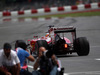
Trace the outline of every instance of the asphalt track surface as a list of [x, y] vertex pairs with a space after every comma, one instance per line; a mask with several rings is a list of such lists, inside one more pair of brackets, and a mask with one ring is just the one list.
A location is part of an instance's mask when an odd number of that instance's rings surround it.
[[[93, 17], [67, 17], [63, 19], [43, 20], [35, 21], [21, 22], [17, 21], [1, 22], [0, 20], [0, 45], [1, 49], [3, 45], [5, 42], [10, 42], [12, 45], [14, 50], [14, 48], [15, 40], [22, 39], [26, 41], [26, 40], [31, 39], [32, 39], [34, 35], [36, 35], [40, 36], [45, 35], [45, 31], [46, 32], [48, 28], [46, 27], [49, 25], [54, 25], [58, 27], [61, 26], [61, 27], [64, 26], [72, 26], [76, 27], [77, 31], [77, 37], [87, 37], [88, 40], [90, 44], [90, 52], [88, 56], [78, 56], [77, 53], [75, 53], [67, 55], [60, 56], [59, 58], [61, 61], [62, 65], [65, 69], [65, 74], [63, 75], [100, 75], [100, 16], [95, 16]], [[32, 65], [35, 63], [29, 62], [28, 67], [29, 65], [29, 71], [32, 71]]]

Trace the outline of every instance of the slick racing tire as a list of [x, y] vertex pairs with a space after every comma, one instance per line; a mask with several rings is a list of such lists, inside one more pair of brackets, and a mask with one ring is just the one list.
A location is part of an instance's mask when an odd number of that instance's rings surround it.
[[48, 44], [46, 40], [40, 40], [36, 41], [35, 46], [35, 50], [38, 57], [39, 48], [41, 47], [45, 47], [48, 51]]
[[89, 45], [89, 43], [87, 39], [85, 38], [87, 37], [80, 37], [75, 40], [75, 44], [73, 45], [75, 45], [75, 49], [78, 55], [80, 56], [84, 56], [88, 55], [90, 50]]

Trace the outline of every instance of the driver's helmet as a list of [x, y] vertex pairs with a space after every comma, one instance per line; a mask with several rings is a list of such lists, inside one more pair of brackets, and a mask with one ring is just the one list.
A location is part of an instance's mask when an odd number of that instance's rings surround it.
[[45, 37], [49, 37], [49, 33], [46, 33]]

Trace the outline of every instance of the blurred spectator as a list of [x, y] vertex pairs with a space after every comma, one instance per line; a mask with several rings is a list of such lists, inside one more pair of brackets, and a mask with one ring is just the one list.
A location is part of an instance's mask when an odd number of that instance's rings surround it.
[[[53, 53], [53, 51], [49, 50], [49, 51], [44, 48], [46, 47], [40, 47], [39, 50], [39, 54], [36, 61], [34, 65], [34, 71], [32, 72], [33, 74], [31, 75], [60, 75], [56, 73], [58, 73], [57, 66], [58, 68], [58, 64], [59, 65], [56, 57]], [[40, 68], [40, 70], [36, 70], [38, 69], [39, 66]]]
[[0, 75], [19, 75], [20, 69], [20, 62], [17, 55], [15, 51], [11, 50], [11, 45], [9, 43], [5, 43], [2, 50], [0, 50]]
[[27, 46], [24, 40], [17, 40], [15, 44], [15, 48], [20, 61], [21, 68], [20, 75], [32, 75], [29, 71], [25, 70], [27, 69], [27, 64], [26, 59], [27, 59], [33, 62], [35, 59], [27, 50]]

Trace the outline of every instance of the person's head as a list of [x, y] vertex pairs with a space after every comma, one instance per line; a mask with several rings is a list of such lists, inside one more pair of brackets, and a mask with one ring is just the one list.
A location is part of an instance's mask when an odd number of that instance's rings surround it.
[[40, 47], [39, 50], [40, 51], [44, 52], [45, 50], [46, 52], [46, 48], [44, 47]]
[[40, 47], [39, 50], [39, 54], [44, 54], [42, 53], [47, 50], [46, 49], [45, 47]]
[[9, 56], [11, 51], [11, 47], [10, 43], [4, 43], [3, 49], [6, 56], [8, 57]]
[[50, 57], [54, 54], [52, 50], [48, 50], [47, 52], [45, 47], [40, 47], [39, 50], [39, 54], [43, 54], [45, 56], [49, 58], [52, 58]]
[[25, 42], [26, 41], [21, 40], [17, 40], [15, 45], [16, 47], [15, 48], [19, 47], [25, 50], [26, 50], [27, 46]]

